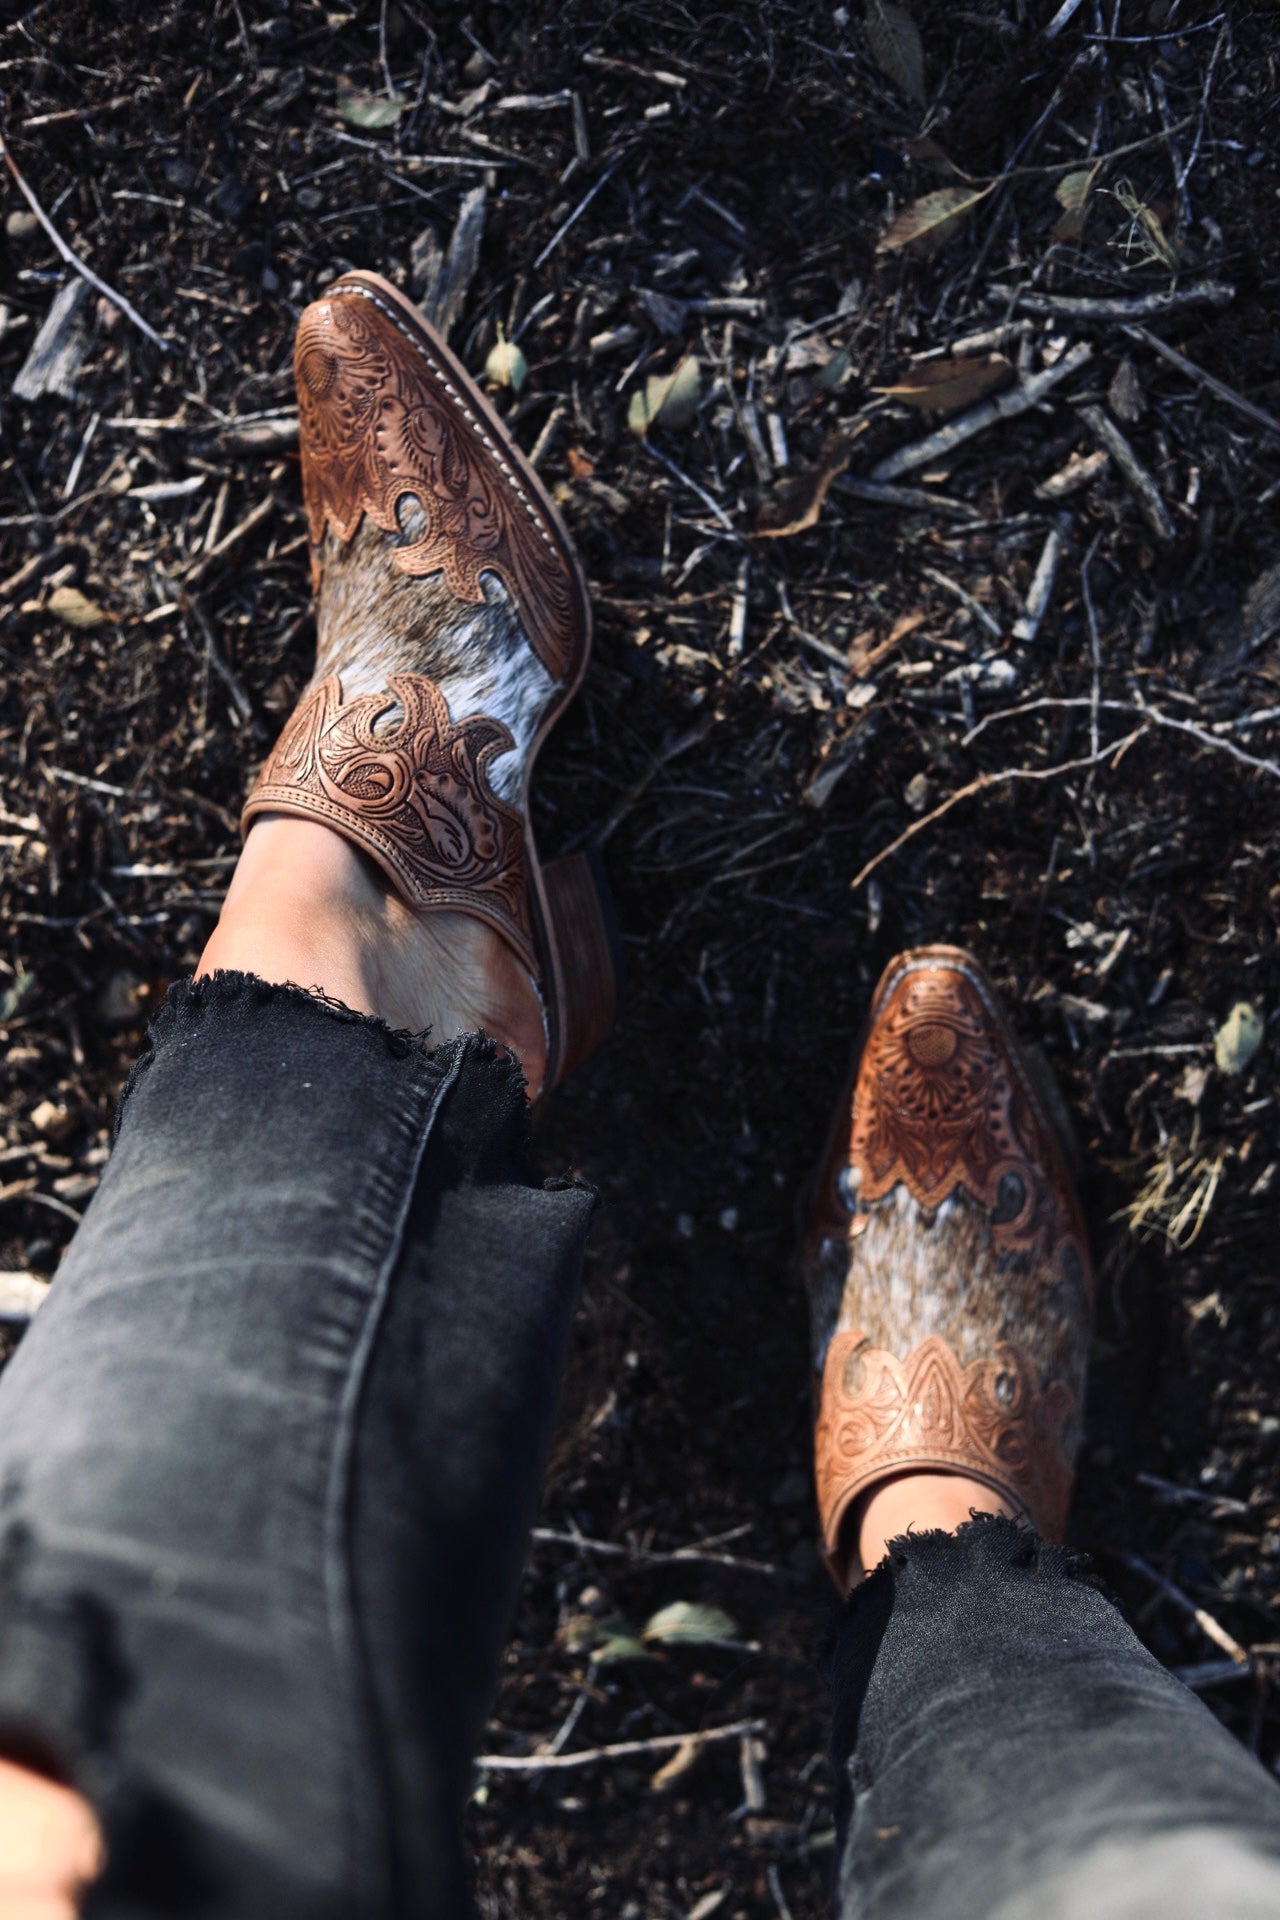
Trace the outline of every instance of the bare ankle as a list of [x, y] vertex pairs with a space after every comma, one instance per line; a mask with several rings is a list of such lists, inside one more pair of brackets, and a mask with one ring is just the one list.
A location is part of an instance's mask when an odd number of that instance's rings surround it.
[[955, 1531], [977, 1513], [1012, 1515], [1014, 1509], [999, 1493], [984, 1483], [961, 1475], [942, 1472], [910, 1472], [883, 1480], [853, 1505], [842, 1529], [847, 1589], [882, 1561], [890, 1541], [910, 1531]]
[[405, 905], [370, 861], [340, 835], [317, 823], [269, 814], [254, 821], [218, 924], [205, 949], [197, 973], [232, 969], [318, 991], [358, 1011], [377, 1015], [393, 1027], [432, 1034], [440, 1042], [466, 1031], [485, 1030], [518, 1056], [533, 1094], [539, 1089], [545, 1065], [546, 1038], [540, 1000], [526, 970], [501, 936], [471, 915], [443, 911], [420, 915]]

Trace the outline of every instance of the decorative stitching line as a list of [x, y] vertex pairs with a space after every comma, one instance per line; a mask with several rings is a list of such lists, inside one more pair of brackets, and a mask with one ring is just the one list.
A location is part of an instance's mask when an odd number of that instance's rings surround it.
[[374, 291], [359, 284], [345, 284], [340, 281], [325, 290], [323, 298], [358, 295], [366, 299], [380, 311], [427, 364], [488, 449], [515, 490], [517, 499], [554, 559], [562, 562], [564, 557], [529, 495], [526, 482], [507, 460], [499, 443], [495, 442], [481, 418], [476, 415], [443, 366], [427, 351], [421, 340], [411, 333], [404, 319]]

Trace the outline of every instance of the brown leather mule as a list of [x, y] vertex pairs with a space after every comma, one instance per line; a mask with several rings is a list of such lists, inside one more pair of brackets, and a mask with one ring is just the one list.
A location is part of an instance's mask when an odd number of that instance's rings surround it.
[[816, 1479], [823, 1550], [838, 1580], [842, 1561], [841, 1527], [857, 1499], [886, 1478], [910, 1470], [953, 1471], [987, 1484], [1048, 1538], [1061, 1538], [1071, 1491], [1090, 1330], [1093, 1282], [1085, 1231], [1066, 1160], [1041, 1095], [986, 975], [970, 953], [936, 945], [893, 960], [877, 986], [864, 1044], [834, 1118], [803, 1256], [813, 1320]]
[[469, 913], [497, 929], [526, 966], [541, 998], [549, 1046], [544, 1086], [551, 1087], [609, 1031], [615, 1008], [615, 969], [600, 881], [586, 854], [540, 863], [529, 821], [528, 789], [536, 754], [581, 682], [589, 655], [591, 623], [586, 587], [566, 530], [538, 477], [472, 379], [411, 303], [377, 274], [343, 274], [301, 317], [295, 349], [302, 473], [317, 601], [317, 669], [248, 799], [241, 825], [269, 811], [323, 821], [375, 860], [411, 908]]

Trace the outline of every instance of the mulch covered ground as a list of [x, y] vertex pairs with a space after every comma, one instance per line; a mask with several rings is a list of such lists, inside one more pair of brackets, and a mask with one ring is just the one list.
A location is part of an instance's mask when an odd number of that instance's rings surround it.
[[[1181, 0], [755, 3], [429, 7], [414, 0], [211, 0], [208, 6], [0, 5], [0, 90], [8, 155], [58, 235], [133, 311], [86, 291], [11, 177], [0, 276], [0, 913], [0, 1016], [9, 1053], [0, 1162], [0, 1268], [48, 1278], [101, 1172], [113, 1097], [155, 998], [196, 961], [234, 858], [240, 799], [308, 672], [312, 639], [289, 364], [298, 311], [340, 269], [375, 267], [429, 305], [477, 372], [501, 334], [521, 347], [528, 380], [500, 397], [577, 537], [595, 597], [598, 647], [582, 698], [539, 764], [542, 846], [601, 845], [616, 893], [629, 979], [618, 1035], [553, 1101], [540, 1141], [547, 1169], [579, 1165], [603, 1190], [546, 1500], [486, 1749], [517, 1758], [760, 1722], [758, 1731], [556, 1771], [480, 1772], [472, 1825], [486, 1916], [819, 1914], [833, 1855], [817, 1651], [829, 1604], [812, 1541], [804, 1303], [791, 1267], [797, 1208], [877, 972], [903, 944], [946, 938], [976, 949], [1057, 1071], [1077, 1126], [1102, 1299], [1073, 1538], [1093, 1552], [1148, 1642], [1270, 1766], [1280, 1754], [1280, 1310], [1276, 1290], [1276, 727], [1280, 588], [1280, 184], [1273, 131], [1280, 92], [1274, 7]], [[718, 1643], [625, 1643], [672, 1601], [719, 1607]]]

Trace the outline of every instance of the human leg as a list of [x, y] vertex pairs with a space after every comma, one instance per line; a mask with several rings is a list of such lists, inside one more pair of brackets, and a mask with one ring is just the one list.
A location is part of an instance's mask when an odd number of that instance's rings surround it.
[[[1083, 1231], [1052, 1124], [980, 968], [956, 950], [928, 949], [891, 964], [876, 994], [866, 1045], [834, 1124], [806, 1253], [815, 1327], [816, 1460], [825, 1549], [845, 1599], [831, 1657], [840, 1914], [876, 1920], [1087, 1920], [1274, 1912], [1280, 1899], [1280, 1795], [1268, 1777], [1141, 1645], [1074, 1558], [1055, 1544], [1065, 1517], [1083, 1381], [1090, 1281]], [[1202, 1904], [1208, 1881], [1232, 1888], [1231, 1903]], [[1168, 1842], [1177, 1835], [1179, 1873], [1170, 1881]]]
[[842, 1609], [830, 1663], [838, 1831], [837, 1912], [853, 1920], [1165, 1920], [1252, 1920], [1280, 1911], [1280, 1790], [1199, 1701], [1151, 1656], [1073, 1556], [1006, 1518], [976, 1520], [956, 1533], [911, 1533], [892, 1543], [886, 1563], [855, 1587]]
[[495, 1668], [549, 1420], [591, 1197], [576, 1187], [547, 1192], [521, 1170], [525, 1102], [517, 1071], [475, 1038], [431, 1050], [287, 989], [225, 975], [176, 990], [128, 1095], [109, 1171], [46, 1304], [0, 1384], [0, 1474], [6, 1566], [0, 1638], [0, 1741], [47, 1757], [102, 1809], [112, 1862], [99, 1902], [152, 1899], [156, 1913], [205, 1885], [213, 1912], [399, 1913], [410, 1878], [420, 1913], [462, 1909], [456, 1820], [472, 1739]]
[[304, 315], [296, 360], [320, 645], [316, 677], [249, 799], [247, 846], [198, 981], [172, 999], [126, 1097], [117, 1151], [45, 1309], [0, 1389], [0, 1748], [20, 1764], [0, 1792], [39, 1798], [51, 1822], [66, 1779], [82, 1784], [108, 1820], [111, 1865], [91, 1904], [120, 1898], [236, 1910], [456, 1912], [461, 1898], [453, 1817], [500, 1635], [590, 1203], [583, 1190], [531, 1187], [521, 1159], [524, 1100], [518, 1069], [473, 1038], [432, 1052], [359, 1012], [450, 1038], [481, 1026], [524, 1065], [532, 1092], [554, 1083], [607, 1027], [613, 1001], [605, 930], [584, 859], [541, 869], [527, 828], [527, 780], [539, 744], [582, 678], [590, 631], [584, 589], [553, 506], [467, 376], [392, 287], [356, 274]]

